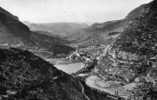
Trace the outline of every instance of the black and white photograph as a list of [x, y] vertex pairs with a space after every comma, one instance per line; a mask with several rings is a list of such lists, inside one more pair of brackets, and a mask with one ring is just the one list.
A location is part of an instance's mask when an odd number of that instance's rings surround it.
[[0, 100], [157, 100], [157, 0], [0, 0]]

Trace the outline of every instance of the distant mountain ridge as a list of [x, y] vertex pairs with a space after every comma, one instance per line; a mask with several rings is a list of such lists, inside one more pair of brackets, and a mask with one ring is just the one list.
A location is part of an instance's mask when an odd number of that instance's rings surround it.
[[66, 37], [70, 35], [75, 33], [76, 32], [80, 30], [88, 27], [88, 25], [84, 23], [63, 23], [65, 22], [61, 23], [62, 22], [54, 23], [37, 23], [23, 22], [33, 31], [43, 31], [51, 33], [50, 35], [57, 35], [62, 37]]
[[85, 24], [69, 23], [53, 23], [37, 24], [37, 23], [35, 24], [27, 22], [24, 23], [29, 26], [31, 30], [39, 31], [43, 31], [48, 32], [48, 35], [57, 35], [64, 38], [70, 42], [72, 46], [85, 47], [89, 46], [94, 45], [104, 44], [105, 45], [110, 43], [114, 41], [117, 37], [118, 36], [123, 32], [125, 28], [127, 28], [130, 23], [132, 23], [132, 20], [139, 17], [148, 7], [150, 5], [146, 4], [144, 4], [139, 7], [138, 7], [129, 13], [125, 18], [118, 20], [109, 21], [102, 23], [94, 23], [94, 24], [90, 26]]

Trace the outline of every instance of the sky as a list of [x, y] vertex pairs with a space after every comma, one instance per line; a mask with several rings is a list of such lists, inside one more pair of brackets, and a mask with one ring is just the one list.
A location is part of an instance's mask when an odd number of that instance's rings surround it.
[[4, 8], [13, 14], [17, 16], [18, 16], [21, 21], [27, 21], [37, 23], [43, 23], [62, 22], [75, 22], [86, 23], [103, 22], [111, 20], [115, 20], [124, 18], [130, 11], [139, 6], [142, 4], [150, 2], [152, 0], [0, 0], [0, 6]]

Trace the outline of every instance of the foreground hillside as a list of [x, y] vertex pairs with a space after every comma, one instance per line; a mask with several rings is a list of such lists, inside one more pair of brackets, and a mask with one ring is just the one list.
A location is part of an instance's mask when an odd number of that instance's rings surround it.
[[52, 65], [42, 59], [27, 51], [23, 51], [18, 49], [12, 48], [1, 48], [0, 51], [0, 100], [103, 100], [114, 100], [108, 97], [107, 98], [107, 94], [98, 92], [99, 91], [93, 90], [91, 89], [78, 79], [71, 76], [57, 69]]

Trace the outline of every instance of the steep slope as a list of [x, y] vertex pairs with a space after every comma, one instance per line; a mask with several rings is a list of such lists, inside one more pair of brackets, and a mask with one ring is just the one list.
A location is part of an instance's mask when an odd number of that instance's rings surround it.
[[[114, 45], [122, 50], [129, 51], [130, 48], [130, 52], [138, 53], [144, 55], [149, 55], [150, 52], [154, 52], [152, 48], [157, 49], [154, 47], [156, 43], [156, 24], [157, 26], [156, 19], [156, 10], [153, 2], [152, 4], [148, 4], [149, 6], [144, 11], [142, 15], [134, 19], [127, 29], [122, 33], [120, 37]], [[134, 50], [134, 51], [131, 50], [135, 49]], [[127, 44], [127, 48], [126, 46]], [[125, 49], [126, 48], [128, 49]]]
[[27, 36], [29, 36], [29, 33], [30, 31], [28, 27], [19, 21], [18, 17], [15, 16], [8, 12], [2, 8], [0, 8], [0, 16], [1, 14], [0, 19], [1, 24], [2, 24], [6, 27], [7, 27], [9, 31], [13, 34], [16, 34], [18, 36], [24, 36], [22, 37]]
[[88, 87], [80, 80], [69, 75], [59, 70], [58, 70], [52, 65], [40, 58], [27, 51], [23, 51], [18, 49], [12, 48], [1, 48], [0, 51], [0, 81], [1, 79], [0, 83], [0, 99], [3, 100], [103, 100], [114, 100], [114, 99], [107, 97], [107, 94], [98, 92], [99, 91], [93, 90]]
[[21, 41], [21, 38], [24, 42], [25, 41], [29, 38], [30, 34], [30, 32], [29, 28], [20, 22], [16, 16], [14, 16], [8, 12], [6, 11], [2, 8], [0, 8], [0, 42], [3, 43], [3, 42], [14, 43], [14, 42], [16, 43]]

